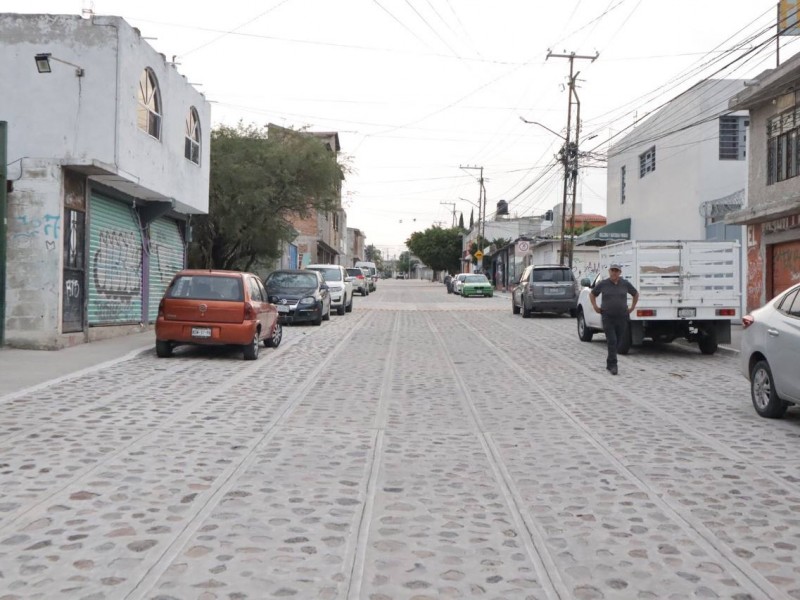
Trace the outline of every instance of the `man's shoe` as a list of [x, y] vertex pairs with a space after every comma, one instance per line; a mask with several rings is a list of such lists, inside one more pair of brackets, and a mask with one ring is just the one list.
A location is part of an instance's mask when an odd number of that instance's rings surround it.
[[608, 371], [613, 375], [617, 375], [618, 373], [618, 369], [616, 365], [612, 365], [614, 366], [607, 367]]

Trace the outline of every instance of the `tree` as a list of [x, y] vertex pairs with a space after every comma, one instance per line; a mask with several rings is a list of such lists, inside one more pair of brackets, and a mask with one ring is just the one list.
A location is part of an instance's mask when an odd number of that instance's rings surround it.
[[297, 235], [288, 220], [293, 216], [307, 217], [314, 210], [329, 211], [338, 208], [343, 170], [335, 155], [317, 139], [298, 131], [284, 130], [282, 134], [268, 137], [266, 128], [239, 123], [236, 127], [221, 126], [211, 131], [209, 214], [194, 218], [192, 222], [195, 241], [191, 246], [189, 264], [196, 268], [248, 270], [256, 263], [274, 260], [281, 255], [284, 243], [293, 239]]
[[474, 226], [474, 209], [471, 209], [470, 220], [469, 224], [469, 228], [470, 232], [473, 228]]
[[462, 231], [458, 228], [443, 229], [434, 225], [423, 232], [414, 232], [406, 241], [406, 245], [414, 255], [418, 257], [424, 264], [436, 271], [445, 270], [452, 273], [460, 271], [460, 261], [462, 246]]
[[412, 257], [410, 251], [403, 251], [399, 256], [397, 263], [397, 268], [398, 272], [411, 274], [412, 270], [415, 265], [419, 264], [419, 261], [413, 258]]
[[459, 221], [458, 225], [459, 229], [464, 230], [464, 218], [463, 213], [464, 212], [460, 213]]
[[384, 269], [384, 261], [381, 250], [373, 245], [367, 245], [365, 248], [366, 261], [373, 262], [375, 263], [378, 272], [382, 272]]

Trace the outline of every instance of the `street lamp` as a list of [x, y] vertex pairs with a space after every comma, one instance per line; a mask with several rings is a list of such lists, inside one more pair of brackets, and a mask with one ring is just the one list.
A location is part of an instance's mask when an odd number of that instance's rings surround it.
[[53, 72], [49, 61], [56, 61], [73, 67], [76, 69], [75, 74], [78, 77], [83, 77], [84, 73], [84, 69], [72, 63], [55, 57], [50, 53], [40, 53], [35, 55], [35, 64], [39, 73], [49, 73]]

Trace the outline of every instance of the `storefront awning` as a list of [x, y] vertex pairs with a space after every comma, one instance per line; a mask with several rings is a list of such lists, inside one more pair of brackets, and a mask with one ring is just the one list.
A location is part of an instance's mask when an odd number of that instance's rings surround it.
[[630, 239], [630, 234], [631, 218], [626, 218], [592, 229], [575, 238], [575, 245], [594, 245], [596, 246]]

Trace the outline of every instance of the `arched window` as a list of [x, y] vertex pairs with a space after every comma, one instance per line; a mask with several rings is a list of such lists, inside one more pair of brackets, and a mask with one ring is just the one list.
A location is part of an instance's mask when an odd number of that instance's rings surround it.
[[191, 107], [186, 118], [185, 133], [185, 158], [196, 164], [199, 164], [200, 156], [200, 148], [201, 136], [199, 116], [195, 108]]
[[161, 100], [157, 82], [154, 73], [147, 67], [141, 74], [139, 82], [137, 116], [137, 124], [139, 128], [148, 133], [156, 139], [160, 139], [161, 125]]

